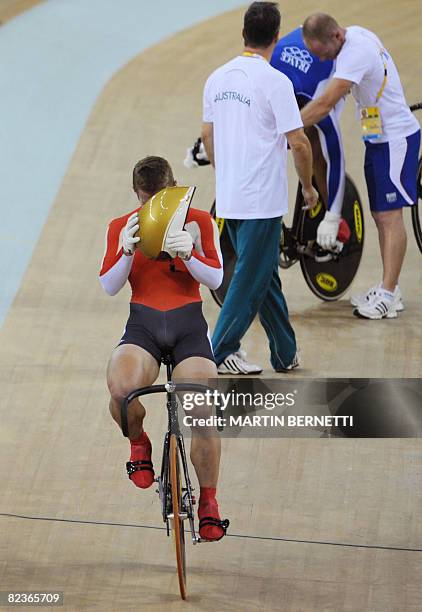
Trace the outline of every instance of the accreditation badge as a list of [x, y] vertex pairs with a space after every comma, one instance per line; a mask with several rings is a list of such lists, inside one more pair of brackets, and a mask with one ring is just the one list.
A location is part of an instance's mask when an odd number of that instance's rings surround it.
[[380, 112], [379, 107], [375, 106], [369, 107], [364, 107], [360, 110], [361, 130], [362, 134], [362, 138], [364, 141], [369, 140], [380, 138], [382, 135], [382, 124]]

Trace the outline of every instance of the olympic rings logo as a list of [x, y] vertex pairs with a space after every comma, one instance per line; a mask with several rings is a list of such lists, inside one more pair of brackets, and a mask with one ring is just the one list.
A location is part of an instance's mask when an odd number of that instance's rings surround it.
[[308, 50], [304, 49], [300, 49], [299, 47], [295, 46], [292, 46], [283, 48], [283, 53], [302, 61], [308, 63], [312, 63], [313, 59], [311, 55]]

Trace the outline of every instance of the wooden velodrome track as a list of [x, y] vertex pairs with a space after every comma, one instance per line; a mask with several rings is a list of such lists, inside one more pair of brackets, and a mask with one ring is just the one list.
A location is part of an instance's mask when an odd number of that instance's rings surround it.
[[[240, 49], [241, 10], [220, 16], [180, 34], [141, 54], [110, 81], [92, 112], [22, 284], [0, 334], [2, 513], [33, 518], [0, 517], [0, 590], [56, 590], [65, 592], [65, 610], [240, 610], [414, 612], [422, 609], [422, 553], [385, 549], [381, 547], [422, 548], [421, 443], [417, 440], [228, 440], [224, 441], [219, 499], [223, 514], [232, 520], [231, 533], [270, 539], [227, 538], [216, 545], [188, 546], [189, 602], [179, 602], [172, 546], [163, 531], [133, 526], [160, 526], [158, 499], [152, 490], [138, 491], [123, 474], [128, 447], [109, 417], [104, 373], [109, 353], [119, 338], [127, 316], [129, 292], [125, 290], [113, 299], [104, 296], [97, 280], [106, 222], [136, 206], [130, 187], [133, 163], [147, 154], [165, 155], [173, 165], [180, 183], [198, 184], [195, 206], [207, 209], [213, 197], [213, 178], [211, 170], [186, 171], [180, 160], [200, 129], [202, 85], [209, 72]], [[346, 298], [335, 304], [322, 304], [311, 295], [296, 267], [283, 274], [285, 290], [304, 359], [303, 377], [420, 377], [422, 373], [421, 317], [421, 259], [409, 230], [409, 245], [401, 284], [407, 309], [398, 320], [366, 323], [353, 318]], [[409, 102], [420, 100], [420, 33], [422, 25], [417, 0], [342, 3], [325, 0], [317, 8], [335, 14], [344, 26], [356, 23], [376, 30], [396, 59]], [[350, 101], [342, 119], [348, 167], [364, 196], [362, 151]], [[365, 288], [377, 279], [379, 264], [375, 234], [367, 214], [367, 248], [354, 288]], [[146, 427], [155, 446], [156, 465], [166, 418], [160, 402], [151, 399]], [[293, 29], [316, 7], [315, 2], [283, 2], [283, 32]], [[257, 323], [244, 342], [251, 358], [266, 364], [266, 375], [270, 376], [265, 336]], [[371, 548], [277, 541], [272, 537], [376, 546]], [[219, 312], [205, 291], [205, 311], [212, 327]], [[39, 520], [35, 517], [73, 520], [78, 522]]]

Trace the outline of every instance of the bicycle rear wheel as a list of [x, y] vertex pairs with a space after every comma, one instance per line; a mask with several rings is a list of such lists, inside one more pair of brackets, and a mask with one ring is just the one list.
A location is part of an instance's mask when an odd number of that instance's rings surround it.
[[224, 273], [223, 280], [219, 288], [215, 290], [210, 290], [211, 294], [217, 305], [221, 307], [223, 303], [234, 272], [234, 268], [236, 263], [236, 256], [227, 228], [226, 224], [224, 219], [216, 217], [215, 200], [210, 211], [211, 216], [216, 220], [219, 229], [220, 237], [220, 243], [223, 259]]
[[[342, 216], [348, 224], [351, 231], [350, 239], [345, 244], [338, 258], [325, 262], [318, 262], [311, 256], [305, 254], [300, 257], [300, 265], [307, 285], [316, 296], [325, 301], [335, 301], [346, 292], [353, 280], [360, 264], [364, 241], [364, 220], [362, 204], [356, 186], [350, 177], [346, 174], [345, 191], [343, 203]], [[318, 226], [325, 214], [325, 208], [320, 205], [315, 209], [304, 212], [301, 222], [299, 237], [299, 243], [304, 244], [315, 241]]]
[[416, 203], [412, 207], [411, 212], [413, 229], [418, 247], [422, 254], [422, 158], [420, 158], [418, 166], [417, 183], [417, 199]]
[[182, 599], [185, 600], [187, 595], [186, 586], [186, 568], [185, 545], [185, 539], [183, 519], [181, 516], [183, 511], [182, 504], [182, 487], [180, 473], [177, 438], [175, 434], [171, 434], [170, 441], [169, 460], [170, 478], [170, 482], [172, 498], [172, 504], [173, 516], [171, 520], [171, 524], [174, 538], [180, 594]]

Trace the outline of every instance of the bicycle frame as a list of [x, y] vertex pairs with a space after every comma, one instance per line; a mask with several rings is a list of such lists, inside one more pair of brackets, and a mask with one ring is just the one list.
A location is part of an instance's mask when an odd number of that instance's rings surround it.
[[203, 393], [211, 389], [203, 385], [192, 383], [175, 383], [172, 379], [172, 367], [170, 358], [164, 358], [163, 362], [167, 369], [167, 383], [138, 388], [125, 397], [121, 406], [121, 420], [122, 432], [125, 437], [129, 436], [128, 425], [128, 409], [130, 402], [139, 397], [146, 395], [158, 393], [166, 393], [166, 405], [168, 413], [168, 425], [164, 440], [160, 477], [156, 479], [162, 510], [163, 519], [167, 527], [167, 535], [169, 535], [169, 522], [172, 518], [172, 511], [171, 496], [169, 500], [169, 463], [170, 439], [172, 435], [176, 436], [178, 449], [182, 465], [182, 472], [186, 485], [182, 491], [182, 506], [188, 511], [179, 517], [183, 520], [188, 519], [193, 543], [195, 544], [201, 541], [195, 530], [193, 511], [190, 511], [194, 505], [193, 490], [189, 475], [183, 436], [180, 430], [178, 419], [177, 392], [192, 391]]
[[[422, 211], [421, 213], [422, 205], [422, 157], [420, 154], [418, 162], [417, 183], [417, 199], [414, 206], [413, 205], [411, 210], [412, 220], [412, 224], [416, 241], [419, 249], [422, 254]], [[412, 112], [422, 110], [422, 103], [417, 103], [409, 107]]]

